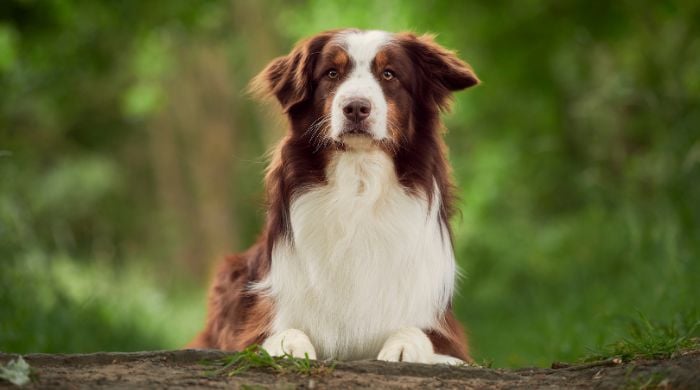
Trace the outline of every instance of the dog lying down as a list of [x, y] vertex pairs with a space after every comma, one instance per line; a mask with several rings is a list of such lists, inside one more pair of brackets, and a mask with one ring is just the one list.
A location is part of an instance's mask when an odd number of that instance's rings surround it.
[[227, 257], [217, 271], [210, 293], [206, 327], [188, 347], [239, 350], [260, 343], [270, 354], [338, 360], [373, 359], [408, 362], [457, 364], [470, 361], [464, 333], [450, 306], [457, 272], [448, 220], [453, 213], [453, 188], [439, 113], [448, 108], [452, 92], [478, 85], [479, 81], [471, 67], [428, 36], [348, 29], [323, 32], [299, 43], [289, 54], [275, 59], [253, 80], [253, 89], [277, 99], [289, 120], [289, 131], [281, 141], [266, 174], [267, 219], [261, 236], [248, 251]]

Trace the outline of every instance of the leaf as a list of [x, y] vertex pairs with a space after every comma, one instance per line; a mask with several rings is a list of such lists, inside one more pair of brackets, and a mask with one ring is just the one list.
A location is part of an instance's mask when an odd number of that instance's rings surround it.
[[30, 377], [29, 377], [31, 369], [28, 363], [20, 356], [17, 359], [9, 361], [4, 367], [0, 366], [0, 378], [4, 379], [18, 386], [22, 386], [30, 382]]

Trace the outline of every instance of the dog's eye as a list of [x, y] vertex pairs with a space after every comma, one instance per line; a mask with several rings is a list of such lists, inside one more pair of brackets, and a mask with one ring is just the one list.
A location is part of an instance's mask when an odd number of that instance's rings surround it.
[[331, 79], [337, 79], [339, 75], [338, 71], [334, 69], [332, 69], [327, 72], [327, 76]]
[[383, 79], [386, 80], [391, 80], [395, 77], [395, 73], [393, 71], [389, 70], [384, 70], [382, 74]]

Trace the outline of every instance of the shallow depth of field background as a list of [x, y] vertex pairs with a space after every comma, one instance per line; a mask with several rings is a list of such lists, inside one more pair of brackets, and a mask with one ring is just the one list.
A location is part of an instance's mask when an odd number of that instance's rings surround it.
[[0, 5], [0, 350], [8, 352], [74, 352], [179, 348], [203, 326], [207, 279], [220, 255], [243, 249], [253, 242], [263, 219], [261, 183], [266, 151], [281, 137], [285, 128], [277, 108], [252, 101], [244, 92], [247, 81], [271, 59], [287, 52], [296, 40], [324, 29], [348, 26], [436, 33], [439, 43], [454, 49], [474, 67], [484, 84], [457, 95], [452, 111], [444, 116], [451, 159], [460, 192], [459, 215], [453, 222], [457, 258], [465, 274], [453, 306], [468, 330], [475, 358], [500, 366], [545, 365], [554, 360], [576, 360], [593, 349], [624, 337], [629, 323], [642, 314], [654, 322], [673, 323], [698, 318], [700, 275], [700, 8], [698, 1], [616, 2], [560, 1], [233, 1], [59, 1], [5, 0]]

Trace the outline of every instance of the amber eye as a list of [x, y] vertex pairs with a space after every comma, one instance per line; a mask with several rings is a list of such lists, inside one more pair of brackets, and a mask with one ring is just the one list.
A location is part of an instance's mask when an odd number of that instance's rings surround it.
[[394, 72], [390, 70], [384, 70], [382, 74], [383, 79], [386, 80], [392, 80], [395, 76]]
[[334, 69], [328, 71], [327, 76], [331, 79], [337, 79], [339, 75], [338, 71]]

